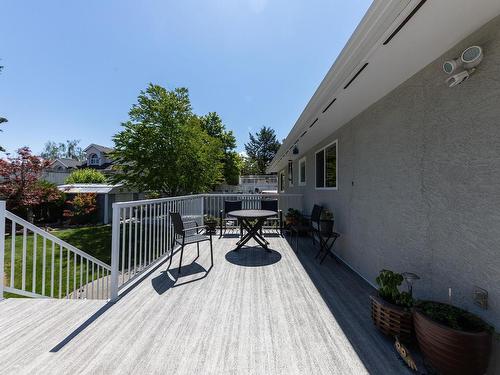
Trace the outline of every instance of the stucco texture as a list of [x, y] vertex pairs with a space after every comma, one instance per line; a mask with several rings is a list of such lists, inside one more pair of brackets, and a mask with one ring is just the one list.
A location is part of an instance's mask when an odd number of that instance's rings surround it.
[[[334, 251], [372, 284], [380, 270], [386, 268], [401, 272], [410, 270], [423, 278], [414, 285], [416, 297], [448, 301], [448, 290], [452, 287], [452, 302], [478, 314], [500, 329], [500, 18], [497, 17], [432, 63], [305, 154], [306, 158], [306, 187], [297, 186], [298, 158], [294, 164], [294, 188], [286, 187], [286, 193], [304, 193], [304, 207], [309, 211], [314, 203], [322, 204], [334, 212], [336, 229], [342, 235]], [[440, 68], [445, 59], [457, 57], [467, 46], [481, 44], [485, 53], [484, 60], [470, 79], [457, 87], [449, 88], [444, 82], [447, 77]], [[338, 138], [338, 191], [314, 189], [315, 151]], [[485, 311], [474, 304], [472, 296], [475, 285], [485, 289], [489, 292], [489, 307]]]

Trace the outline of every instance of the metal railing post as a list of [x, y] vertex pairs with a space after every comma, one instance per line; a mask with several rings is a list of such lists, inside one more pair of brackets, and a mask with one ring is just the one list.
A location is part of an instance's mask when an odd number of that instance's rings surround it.
[[110, 297], [111, 301], [116, 301], [118, 297], [119, 268], [119, 257], [120, 235], [120, 208], [116, 206], [116, 203], [113, 203], [112, 208], [112, 238], [111, 261], [111, 293]]
[[205, 195], [203, 194], [201, 194], [201, 221], [200, 219], [201, 223], [198, 225], [204, 225], [204, 203]]
[[6, 205], [6, 201], [0, 201], [0, 300], [2, 300], [4, 296], [4, 280], [5, 282], [4, 273], [4, 267], [5, 245], [5, 228], [6, 220], [5, 222]]

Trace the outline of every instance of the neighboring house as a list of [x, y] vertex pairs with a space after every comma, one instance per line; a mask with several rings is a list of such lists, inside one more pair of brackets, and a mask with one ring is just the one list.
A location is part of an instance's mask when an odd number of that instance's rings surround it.
[[[384, 268], [417, 273], [422, 278], [413, 286], [417, 297], [452, 302], [473, 312], [500, 328], [500, 209], [500, 79], [500, 1], [464, 1], [375, 1], [312, 97], [288, 135], [267, 171], [279, 174], [279, 191], [289, 193], [303, 193], [307, 214], [316, 202], [334, 212], [335, 226], [341, 236], [335, 247], [336, 254], [364, 278], [373, 284], [379, 271]], [[468, 80], [454, 88], [443, 70], [444, 61], [458, 58], [469, 46], [482, 46], [484, 57]], [[488, 309], [479, 308], [473, 297], [477, 287], [488, 291]], [[464, 72], [464, 67], [459, 67], [453, 74]]]
[[84, 150], [86, 157], [85, 161], [78, 168], [89, 168], [98, 169], [104, 172], [112, 172], [112, 161], [109, 155], [114, 149], [108, 147], [95, 144], [91, 144], [86, 148]]
[[58, 186], [59, 190], [65, 193], [68, 200], [71, 200], [74, 195], [85, 193], [95, 193], [97, 196], [97, 204], [98, 208], [99, 222], [106, 224], [110, 223], [112, 220], [112, 204], [116, 202], [133, 201], [141, 199], [144, 199], [144, 194], [135, 190], [129, 189], [120, 184], [115, 185], [101, 184], [67, 184]]
[[114, 150], [108, 147], [95, 144], [92, 144], [84, 149], [85, 155], [85, 161], [80, 161], [75, 159], [65, 158], [58, 158], [54, 160], [44, 172], [42, 178], [47, 181], [57, 184], [63, 184], [72, 171], [76, 169], [87, 168], [91, 168], [99, 170], [105, 174], [109, 174], [113, 173], [112, 166], [112, 161], [108, 154]]
[[271, 174], [267, 175], [249, 175], [239, 176], [239, 185], [220, 185], [214, 190], [217, 192], [242, 193], [246, 194], [251, 193], [262, 193], [263, 191], [268, 192], [277, 192], [278, 183], [276, 174]]

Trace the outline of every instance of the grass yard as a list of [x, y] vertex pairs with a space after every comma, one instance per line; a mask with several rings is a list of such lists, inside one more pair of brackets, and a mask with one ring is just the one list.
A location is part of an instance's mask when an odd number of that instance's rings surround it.
[[[47, 240], [45, 244], [45, 295], [65, 296], [74, 290], [73, 280], [75, 272], [77, 276], [77, 288], [85, 284], [86, 280], [91, 280], [92, 276], [91, 266], [88, 270], [85, 262], [80, 262], [79, 256], [76, 257], [76, 266], [73, 254], [68, 258], [67, 250], [63, 251], [62, 258], [59, 246], [57, 244], [53, 247], [52, 241]], [[107, 264], [111, 263], [111, 225], [106, 225], [56, 230], [50, 233]], [[36, 247], [34, 241], [34, 235], [30, 232], [26, 239], [26, 260], [25, 289], [42, 295], [43, 283], [42, 277], [43, 265], [43, 251], [44, 239], [36, 235]], [[14, 288], [22, 289], [23, 239], [22, 234], [17, 234], [15, 240], [14, 275]], [[11, 265], [12, 243], [11, 235], [5, 238], [5, 255], [6, 285], [10, 286], [12, 269]], [[52, 276], [54, 280], [52, 291], [50, 287]], [[6, 293], [6, 297], [16, 297], [10, 293]], [[94, 279], [98, 278], [96, 268], [94, 274]], [[70, 281], [68, 286], [67, 277], [69, 272]], [[80, 284], [80, 275], [82, 275], [82, 284]], [[54, 262], [52, 268], [52, 257]], [[33, 262], [36, 257], [36, 263]]]

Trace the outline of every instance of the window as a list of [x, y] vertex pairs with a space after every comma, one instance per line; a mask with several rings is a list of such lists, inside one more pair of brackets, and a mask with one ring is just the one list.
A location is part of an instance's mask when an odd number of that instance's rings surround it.
[[338, 178], [337, 168], [338, 164], [337, 158], [338, 160], [338, 141], [336, 140], [319, 151], [317, 151], [315, 156], [316, 160], [316, 189], [335, 189], [339, 188], [337, 182]]
[[306, 184], [306, 159], [305, 157], [299, 160], [299, 186], [305, 186]]
[[284, 170], [280, 172], [279, 177], [279, 190], [280, 192], [284, 192], [285, 190], [285, 172]]
[[288, 174], [289, 186], [292, 187], [293, 187], [293, 161], [291, 160], [289, 160], [288, 165]]
[[89, 158], [89, 165], [99, 165], [99, 157], [95, 154], [91, 154]]

